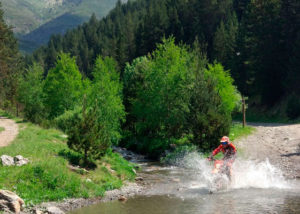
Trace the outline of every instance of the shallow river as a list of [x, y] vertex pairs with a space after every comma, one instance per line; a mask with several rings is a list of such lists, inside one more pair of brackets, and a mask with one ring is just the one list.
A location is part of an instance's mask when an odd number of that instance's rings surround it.
[[210, 194], [211, 165], [197, 155], [193, 155], [180, 161], [179, 167], [166, 167], [153, 163], [142, 164], [142, 170], [141, 175], [144, 179], [144, 182], [151, 187], [141, 194], [128, 199], [126, 202], [113, 201], [94, 205], [70, 212], [70, 214], [171, 214], [179, 214], [210, 213], [214, 214], [233, 213], [241, 214], [244, 213], [300, 213], [300, 180], [287, 180], [282, 176], [280, 171], [270, 164], [267, 160], [263, 162], [257, 162], [241, 160], [237, 160], [234, 166], [234, 173], [231, 185], [225, 189]]

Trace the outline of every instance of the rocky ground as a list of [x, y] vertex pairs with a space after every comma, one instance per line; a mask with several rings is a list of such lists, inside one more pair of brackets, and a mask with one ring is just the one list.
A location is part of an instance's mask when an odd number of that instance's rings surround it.
[[267, 158], [269, 159], [270, 163], [275, 165], [281, 169], [286, 177], [291, 178], [300, 178], [300, 124], [291, 125], [275, 124], [264, 124], [252, 123], [248, 124], [256, 128], [256, 131], [251, 135], [245, 138], [243, 138], [235, 142], [238, 148], [242, 149], [242, 153], [246, 155], [247, 158], [258, 160], [264, 160]]

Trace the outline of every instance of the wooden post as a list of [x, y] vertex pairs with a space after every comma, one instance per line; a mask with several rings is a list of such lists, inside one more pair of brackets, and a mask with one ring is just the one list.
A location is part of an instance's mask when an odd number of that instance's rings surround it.
[[246, 125], [246, 109], [245, 98], [242, 94], [242, 105], [243, 119], [243, 127], [247, 126]]

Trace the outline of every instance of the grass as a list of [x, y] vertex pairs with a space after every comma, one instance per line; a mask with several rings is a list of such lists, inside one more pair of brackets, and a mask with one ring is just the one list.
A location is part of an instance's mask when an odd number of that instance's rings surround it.
[[7, 147], [0, 149], [0, 155], [6, 154], [12, 156], [21, 155], [30, 159], [30, 164], [19, 167], [13, 166], [9, 167], [0, 165], [0, 189], [5, 189], [16, 192], [19, 196], [25, 200], [26, 204], [34, 204], [46, 201], [57, 201], [65, 198], [88, 197], [102, 196], [105, 191], [121, 187], [124, 180], [133, 180], [135, 176], [133, 169], [134, 165], [125, 160], [117, 154], [110, 152], [96, 163], [98, 167], [94, 170], [90, 170], [86, 173], [76, 172], [72, 171], [68, 168], [69, 162], [64, 156], [59, 155], [61, 151], [67, 151], [69, 150], [66, 144], [66, 139], [63, 133], [54, 129], [44, 129], [30, 123], [19, 123], [20, 131], [18, 137], [14, 140], [12, 144]]
[[246, 126], [244, 127], [243, 128], [242, 123], [238, 123], [234, 122], [231, 127], [229, 135], [230, 140], [233, 141], [239, 138], [244, 137], [251, 134], [255, 131], [255, 128], [250, 126]]
[[0, 133], [6, 129], [4, 127], [0, 127]]

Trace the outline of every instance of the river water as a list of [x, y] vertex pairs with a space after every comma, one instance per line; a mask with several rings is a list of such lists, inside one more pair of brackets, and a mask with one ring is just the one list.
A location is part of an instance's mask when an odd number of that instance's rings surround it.
[[141, 163], [142, 169], [141, 175], [144, 179], [144, 183], [150, 187], [140, 195], [137, 195], [124, 202], [116, 201], [101, 203], [70, 212], [70, 214], [172, 214], [183, 214], [206, 213], [218, 214], [229, 213], [247, 214], [266, 213], [300, 213], [300, 180], [286, 180], [280, 171], [266, 160], [261, 162], [242, 160], [236, 160], [233, 169], [233, 179], [229, 186], [221, 190], [215, 191], [211, 194], [210, 191], [212, 165], [196, 153], [192, 153], [185, 157], [175, 161], [176, 167], [168, 167], [155, 163]]

